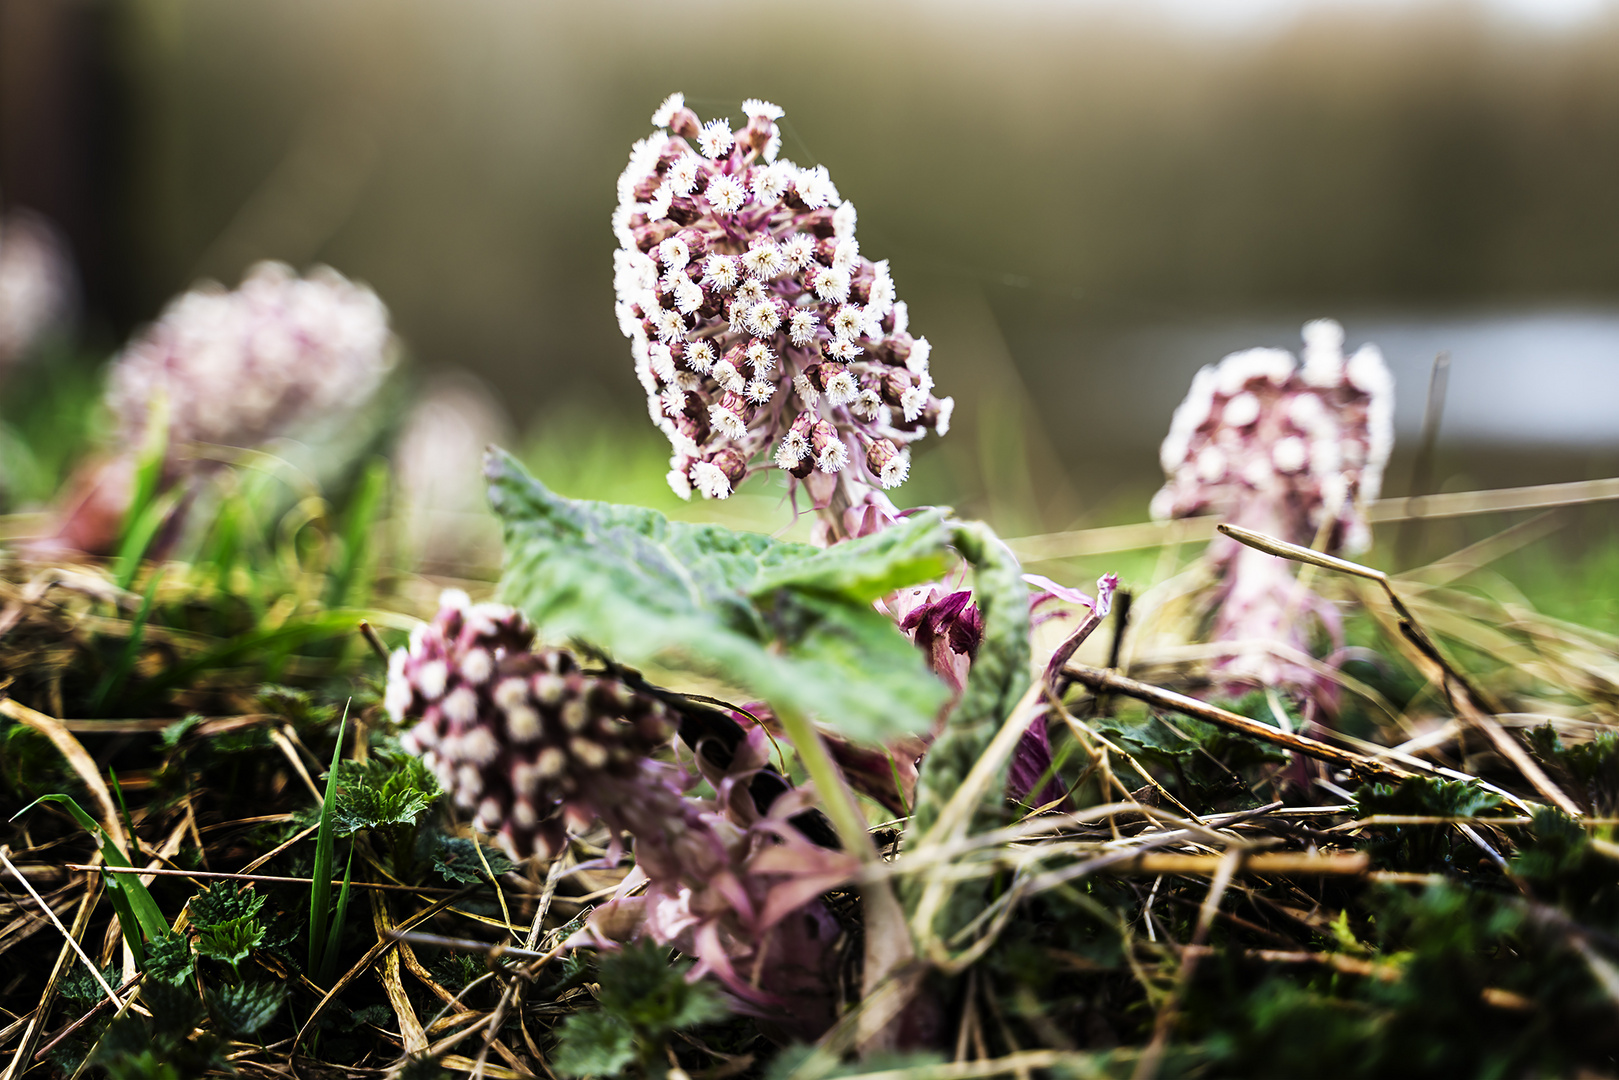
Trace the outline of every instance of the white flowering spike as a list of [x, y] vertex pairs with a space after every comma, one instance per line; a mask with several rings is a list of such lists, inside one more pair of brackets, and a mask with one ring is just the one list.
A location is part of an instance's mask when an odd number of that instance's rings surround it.
[[76, 276], [68, 246], [48, 221], [27, 211], [13, 211], [0, 220], [0, 369], [18, 361], [71, 318], [76, 307]]
[[809, 346], [814, 340], [819, 327], [819, 322], [814, 310], [797, 310], [792, 313], [789, 320], [789, 339], [793, 345], [802, 348]]
[[585, 675], [574, 655], [562, 650], [532, 651], [534, 632], [519, 611], [489, 604], [470, 609], [450, 596], [431, 623], [391, 657], [385, 701], [393, 721], [413, 725], [401, 740], [408, 751], [423, 754], [457, 805], [476, 812], [478, 825], [516, 854], [552, 854], [562, 846], [564, 815], [618, 780], [635, 777], [642, 759], [668, 741], [674, 730], [673, 718], [659, 701], [610, 678]]
[[[1392, 443], [1393, 382], [1375, 346], [1364, 346], [1348, 361], [1343, 355], [1344, 329], [1332, 320], [1318, 320], [1305, 325], [1302, 364], [1284, 350], [1263, 348], [1238, 352], [1198, 372], [1183, 403], [1176, 409], [1159, 455], [1168, 479], [1151, 504], [1156, 519], [1214, 513], [1229, 522], [1329, 553], [1357, 553], [1370, 545], [1366, 506], [1377, 498]], [[1292, 564], [1221, 538], [1210, 546], [1210, 557], [1221, 580], [1213, 635], [1238, 647], [1219, 667], [1222, 686], [1233, 691], [1250, 686], [1283, 686], [1301, 690], [1330, 706], [1331, 687], [1295, 657], [1311, 651], [1307, 615], [1314, 613], [1336, 639], [1338, 616], [1320, 597], [1298, 592]]]
[[701, 162], [696, 158], [686, 154], [670, 166], [665, 182], [676, 196], [689, 196], [695, 189], [701, 173]]
[[[614, 266], [617, 317], [650, 400], [649, 412], [671, 443], [670, 484], [676, 493], [726, 497], [753, 471], [779, 466], [797, 482], [814, 470], [849, 472], [849, 481], [875, 487], [903, 480], [910, 442], [948, 428], [951, 404], [933, 396], [926, 340], [913, 339], [887, 263], [867, 260], [856, 236], [857, 216], [822, 166], [804, 168], [778, 158], [780, 109], [760, 100], [745, 103], [746, 126], [733, 131], [723, 118], [703, 124], [677, 96], [657, 110], [658, 131], [635, 146], [619, 183], [613, 226], [620, 248]], [[857, 451], [887, 442], [895, 453]], [[809, 417], [795, 437], [786, 429]]]

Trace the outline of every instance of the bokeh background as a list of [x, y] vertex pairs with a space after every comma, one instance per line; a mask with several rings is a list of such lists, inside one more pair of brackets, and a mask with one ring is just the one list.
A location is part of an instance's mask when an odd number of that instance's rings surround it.
[[825, 166], [859, 208], [862, 249], [890, 260], [914, 330], [932, 339], [937, 383], [961, 404], [951, 436], [921, 450], [901, 503], [950, 501], [1012, 535], [1141, 520], [1157, 480], [1156, 447], [1194, 369], [1240, 346], [1297, 346], [1300, 323], [1324, 315], [1344, 321], [1350, 345], [1379, 342], [1399, 380], [1398, 442], [1385, 493], [1406, 492], [1433, 357], [1446, 349], [1452, 360], [1433, 489], [1558, 481], [1619, 474], [1619, 8], [1599, 0], [1451, 3], [1282, 0], [925, 0], [811, 3], [452, 0], [0, 0], [0, 203], [47, 214], [67, 236], [81, 275], [84, 349], [103, 356], [199, 277], [233, 283], [258, 258], [329, 264], [377, 289], [409, 348], [413, 384], [461, 402], [471, 448], [488, 432], [525, 447], [560, 486], [663, 500], [661, 455], [610, 308], [613, 182], [658, 101], [678, 88], [702, 115], [739, 115], [743, 97], [765, 97], [786, 108], [786, 155]]

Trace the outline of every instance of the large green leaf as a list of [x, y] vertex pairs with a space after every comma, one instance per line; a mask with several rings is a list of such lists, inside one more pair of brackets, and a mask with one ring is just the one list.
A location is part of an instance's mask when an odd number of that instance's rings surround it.
[[579, 638], [628, 663], [648, 663], [715, 676], [777, 704], [802, 710], [851, 738], [868, 740], [927, 729], [949, 696], [942, 682], [927, 669], [922, 655], [870, 602], [895, 588], [936, 578], [945, 570], [947, 533], [942, 510], [920, 514], [873, 536], [823, 550], [717, 526], [678, 523], [648, 509], [560, 498], [527, 474], [512, 457], [494, 450], [486, 462], [492, 505], [504, 521], [507, 564], [501, 587], [503, 598], [523, 609], [549, 636]]

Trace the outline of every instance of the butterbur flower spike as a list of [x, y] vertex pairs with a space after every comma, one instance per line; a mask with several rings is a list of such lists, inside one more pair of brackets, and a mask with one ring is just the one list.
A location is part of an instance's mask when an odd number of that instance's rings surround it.
[[[1330, 553], [1357, 553], [1371, 544], [1365, 506], [1377, 497], [1392, 444], [1393, 381], [1378, 349], [1370, 344], [1345, 357], [1343, 327], [1328, 319], [1305, 325], [1301, 362], [1282, 349], [1255, 349], [1236, 353], [1198, 372], [1160, 450], [1168, 481], [1151, 502], [1157, 520], [1214, 512], [1235, 524]], [[1220, 585], [1215, 596], [1214, 639], [1232, 643], [1237, 651], [1219, 666], [1220, 686], [1229, 693], [1274, 684], [1293, 688], [1330, 707], [1334, 688], [1297, 658], [1310, 652], [1307, 615], [1315, 614], [1336, 644], [1341, 638], [1337, 611], [1320, 597], [1298, 590], [1292, 564], [1217, 536], [1208, 553]]]
[[672, 444], [669, 484], [684, 499], [694, 489], [711, 498], [726, 498], [751, 473], [773, 467], [788, 473], [790, 485], [816, 472], [889, 489], [909, 475], [908, 445], [931, 431], [947, 432], [953, 401], [934, 397], [927, 339], [912, 337], [886, 261], [873, 262], [861, 254], [853, 205], [842, 199], [825, 167], [803, 168], [779, 157], [781, 108], [752, 98], [742, 104], [747, 123], [736, 130], [725, 117], [702, 122], [675, 93], [651, 117], [658, 130], [634, 146], [618, 186], [619, 204], [614, 214], [617, 315], [649, 403], [649, 414]]
[[161, 394], [169, 401], [171, 442], [254, 446], [309, 422], [351, 411], [368, 400], [392, 365], [395, 352], [386, 308], [372, 291], [322, 267], [301, 278], [287, 265], [268, 261], [253, 267], [235, 292], [204, 285], [180, 297], [113, 362], [107, 399], [127, 446], [139, 444], [152, 402]]
[[643, 787], [652, 792], [657, 813], [679, 818], [679, 792], [645, 756], [670, 740], [674, 723], [662, 703], [615, 680], [586, 673], [571, 654], [563, 650], [531, 650], [535, 633], [520, 613], [497, 604], [471, 604], [462, 592], [446, 591], [438, 615], [392, 655], [384, 707], [396, 722], [414, 721], [403, 742], [423, 758], [458, 805], [476, 814], [478, 824], [515, 855], [550, 854], [560, 848], [565, 832], [560, 810], [588, 821], [598, 816], [624, 831], [637, 823], [634, 810], [649, 801], [624, 789]]

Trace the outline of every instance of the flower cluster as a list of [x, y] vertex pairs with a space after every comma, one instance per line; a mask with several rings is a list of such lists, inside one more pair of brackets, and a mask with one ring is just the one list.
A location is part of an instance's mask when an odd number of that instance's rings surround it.
[[927, 338], [913, 338], [886, 261], [873, 262], [860, 253], [854, 205], [841, 199], [824, 166], [804, 169], [779, 156], [781, 109], [764, 101], [745, 101], [746, 126], [735, 132], [723, 117], [703, 124], [676, 93], [651, 118], [659, 131], [635, 144], [619, 184], [613, 227], [620, 244], [615, 260], [616, 311], [654, 420], [673, 445], [669, 483], [684, 498], [695, 488], [710, 498], [726, 498], [750, 472], [773, 465], [799, 480], [844, 472], [888, 489], [904, 481], [910, 468], [908, 445], [930, 431], [947, 432], [954, 400], [934, 397]]
[[[516, 855], [554, 853], [565, 839], [561, 809], [587, 822], [599, 816], [622, 829], [639, 833], [638, 821], [623, 816], [644, 807], [644, 798], [614, 798], [625, 788], [638, 793], [652, 764], [645, 757], [671, 738], [674, 721], [661, 703], [612, 679], [587, 674], [566, 650], [533, 650], [534, 631], [519, 612], [496, 604], [471, 605], [464, 593], [450, 589], [433, 621], [414, 632], [409, 646], [393, 653], [384, 705], [395, 721], [416, 720], [404, 740], [408, 750], [421, 755], [459, 806], [476, 812], [478, 824]], [[678, 792], [672, 805], [657, 805], [651, 818], [667, 831], [681, 821]]]
[[0, 221], [0, 367], [8, 366], [24, 356], [53, 329], [67, 320], [75, 304], [77, 289], [72, 261], [66, 244], [45, 219], [18, 210]]
[[198, 442], [251, 447], [308, 422], [354, 410], [374, 392], [394, 360], [386, 308], [369, 288], [354, 284], [333, 270], [321, 267], [302, 279], [285, 264], [266, 262], [253, 267], [234, 293], [206, 284], [174, 300], [157, 321], [115, 359], [107, 397], [127, 445], [138, 444], [154, 400], [167, 399], [171, 440], [176, 445]]
[[[1168, 481], [1152, 500], [1153, 517], [1163, 519], [1214, 511], [1237, 525], [1331, 553], [1363, 551], [1371, 541], [1365, 506], [1376, 499], [1392, 444], [1393, 382], [1378, 348], [1368, 344], [1346, 359], [1343, 328], [1332, 320], [1317, 320], [1303, 327], [1304, 347], [1299, 361], [1282, 349], [1256, 349], [1235, 353], [1198, 373], [1184, 402], [1177, 409], [1160, 454]], [[1216, 596], [1215, 639], [1235, 644], [1238, 651], [1219, 666], [1223, 690], [1280, 685], [1304, 691], [1319, 702], [1328, 703], [1332, 692], [1310, 667], [1307, 614], [1314, 613], [1336, 643], [1339, 637], [1337, 612], [1323, 599], [1299, 589], [1290, 563], [1217, 537], [1208, 554], [1221, 584]]]
[[1198, 372], [1184, 401], [1176, 410], [1159, 455], [1168, 481], [1152, 500], [1152, 515], [1159, 520], [1215, 511], [1229, 515], [1238, 510], [1263, 514], [1264, 523], [1239, 522], [1309, 547], [1323, 534], [1326, 550], [1356, 552], [1369, 546], [1370, 536], [1364, 513], [1365, 504], [1377, 498], [1393, 439], [1393, 383], [1378, 347], [1366, 344], [1348, 359], [1343, 354], [1344, 329], [1333, 320], [1318, 320], [1305, 325], [1301, 364], [1286, 350], [1258, 348], [1232, 354]]
[[514, 856], [555, 854], [561, 848], [568, 823], [582, 829], [598, 818], [616, 834], [634, 837], [635, 866], [614, 901], [600, 908], [576, 944], [600, 944], [647, 934], [661, 943], [677, 945], [699, 959], [698, 974], [710, 972], [757, 1009], [798, 1018], [800, 1035], [810, 1038], [831, 1023], [837, 924], [818, 896], [847, 881], [857, 868], [852, 857], [811, 844], [787, 819], [809, 806], [803, 790], [779, 795], [764, 814], [755, 805], [751, 780], [768, 763], [769, 741], [755, 725], [721, 770], [701, 752], [696, 759], [717, 794], [712, 802], [684, 796], [693, 779], [681, 768], [650, 759], [675, 733], [674, 718], [660, 701], [609, 676], [589, 675], [565, 650], [534, 650], [534, 631], [519, 612], [497, 604], [471, 604], [464, 592], [446, 591], [437, 616], [391, 657], [385, 706], [396, 722], [415, 721], [403, 743], [434, 770], [445, 790]]

